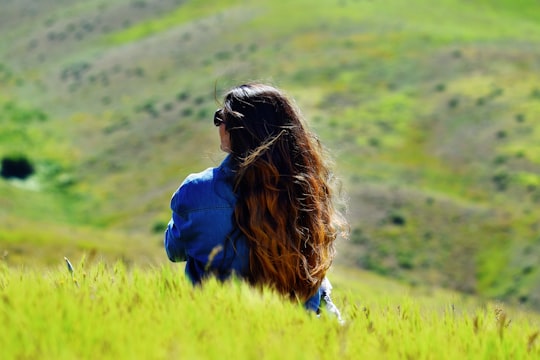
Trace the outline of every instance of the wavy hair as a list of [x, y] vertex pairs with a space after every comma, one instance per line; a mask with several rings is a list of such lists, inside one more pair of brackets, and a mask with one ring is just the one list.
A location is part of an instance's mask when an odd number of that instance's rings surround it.
[[247, 239], [250, 253], [250, 270], [247, 277], [252, 284], [269, 286], [292, 299], [306, 300], [316, 292], [332, 262], [335, 254], [335, 239], [345, 223], [333, 204], [332, 173], [326, 161], [323, 148], [314, 133], [309, 131], [294, 103], [277, 88], [263, 84], [253, 83], [235, 87], [226, 94], [220, 115], [230, 136], [230, 150], [235, 166], [234, 190], [238, 198], [234, 213], [234, 222]]

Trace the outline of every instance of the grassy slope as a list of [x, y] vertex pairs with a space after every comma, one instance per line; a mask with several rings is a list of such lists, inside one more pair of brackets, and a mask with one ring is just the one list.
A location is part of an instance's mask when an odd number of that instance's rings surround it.
[[540, 112], [538, 80], [540, 28], [535, 21], [540, 15], [535, 2], [444, 0], [435, 7], [428, 1], [401, 2], [325, 1], [258, 2], [230, 1], [183, 2], [179, 1], [93, 1], [59, 5], [54, 1], [2, 3], [0, 22], [6, 40], [0, 46], [0, 119], [2, 126], [0, 155], [21, 151], [37, 163], [38, 175], [23, 183], [0, 181], [2, 244], [11, 263], [50, 263], [60, 255], [57, 249], [94, 251], [114, 258], [127, 243], [131, 252], [123, 255], [132, 260], [161, 255], [160, 233], [169, 215], [167, 205], [171, 193], [187, 173], [216, 164], [221, 158], [209, 119], [221, 92], [232, 84], [253, 79], [272, 81], [294, 95], [309, 121], [337, 157], [337, 168], [349, 197], [352, 241], [340, 243], [340, 263], [360, 266], [415, 283], [436, 283], [466, 291], [540, 306], [538, 221], [540, 194], [540, 133], [535, 121]]
[[[463, 358], [516, 359], [537, 358], [540, 351], [538, 340], [540, 321], [538, 315], [493, 303], [479, 304], [461, 295], [422, 287], [412, 288], [394, 283], [365, 272], [337, 269], [332, 274], [334, 281], [334, 299], [342, 311], [345, 322], [342, 326], [325, 312], [320, 319], [310, 315], [299, 306], [288, 302], [269, 292], [256, 292], [244, 283], [231, 282], [223, 286], [211, 281], [202, 288], [195, 289], [182, 278], [176, 269], [166, 266], [143, 271], [128, 272], [120, 262], [112, 267], [102, 263], [95, 266], [76, 264], [73, 279], [63, 267], [46, 271], [24, 271], [0, 267], [0, 319], [5, 326], [0, 327], [0, 343], [4, 359], [29, 358], [153, 358], [233, 358], [356, 359], [360, 358], [381, 359], [405, 358], [424, 359], [459, 359]], [[363, 280], [351, 283], [351, 277]]]

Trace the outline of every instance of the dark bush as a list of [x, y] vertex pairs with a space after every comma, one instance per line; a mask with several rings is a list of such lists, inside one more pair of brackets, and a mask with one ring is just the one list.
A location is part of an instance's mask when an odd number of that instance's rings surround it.
[[145, 8], [147, 5], [146, 1], [140, 0], [136, 1], [133, 1], [131, 4], [133, 7], [143, 9], [141, 8]]
[[389, 215], [388, 218], [390, 224], [397, 226], [405, 226], [406, 224], [406, 220], [403, 214], [401, 214], [397, 212], [392, 211]]
[[440, 83], [435, 86], [435, 90], [438, 92], [442, 92], [445, 91], [446, 87], [446, 85], [442, 83]]
[[186, 108], [181, 111], [181, 116], [183, 117], [187, 117], [192, 115], [193, 113], [193, 109], [189, 107]]
[[205, 102], [205, 98], [202, 96], [198, 96], [194, 99], [194, 103], [198, 105], [200, 105], [204, 103]]
[[163, 106], [163, 110], [167, 112], [173, 110], [173, 106], [174, 107], [172, 103], [165, 103]]
[[202, 108], [198, 110], [197, 114], [197, 118], [200, 120], [205, 120], [209, 118], [210, 116], [210, 111], [206, 108]]
[[167, 223], [166, 223], [162, 221], [158, 221], [152, 226], [151, 231], [153, 233], [163, 233], [167, 227]]
[[488, 97], [492, 99], [503, 95], [504, 91], [505, 90], [501, 88], [497, 88], [497, 89], [492, 90], [488, 96]]
[[449, 100], [448, 105], [451, 108], [457, 108], [459, 104], [459, 99], [457, 98], [453, 98]]
[[533, 272], [535, 268], [531, 265], [529, 265], [525, 266], [522, 270], [522, 274], [524, 275], [527, 275]]
[[376, 137], [372, 137], [368, 139], [368, 144], [373, 147], [379, 147], [380, 143], [379, 139], [375, 138]]
[[410, 270], [414, 268], [414, 256], [412, 252], [404, 251], [398, 251], [397, 255], [396, 256], [398, 264], [399, 267], [403, 269]]
[[493, 163], [496, 165], [501, 165], [506, 163], [507, 161], [507, 157], [504, 155], [498, 155], [494, 158]]
[[510, 182], [510, 177], [508, 173], [504, 172], [499, 172], [492, 176], [492, 180], [495, 186], [498, 191], [502, 191], [506, 190]]
[[521, 114], [517, 114], [516, 113], [515, 118], [518, 123], [521, 123], [525, 121], [525, 117], [524, 115], [520, 113]]
[[369, 242], [369, 238], [364, 234], [361, 228], [355, 227], [357, 228], [354, 228], [351, 234], [351, 242], [355, 244], [365, 244]]
[[34, 168], [31, 162], [24, 156], [9, 156], [3, 158], [1, 162], [1, 167], [0, 176], [7, 179], [12, 178], [25, 179], [34, 173]]
[[216, 59], [221, 60], [227, 60], [231, 58], [231, 53], [227, 51], [220, 51], [215, 54]]
[[499, 139], [503, 139], [507, 137], [507, 132], [504, 130], [499, 130], [501, 131], [497, 131], [496, 136]]
[[178, 101], [184, 101], [188, 99], [189, 97], [189, 93], [187, 92], [181, 92], [179, 93], [178, 93], [176, 97]]
[[147, 100], [147, 101], [140, 105], [135, 108], [136, 113], [146, 113], [151, 116], [155, 118], [159, 117], [159, 112], [156, 107], [155, 102], [154, 100]]

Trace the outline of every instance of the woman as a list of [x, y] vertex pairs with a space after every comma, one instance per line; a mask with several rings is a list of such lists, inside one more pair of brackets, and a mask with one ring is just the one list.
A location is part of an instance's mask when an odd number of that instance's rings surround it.
[[211, 274], [223, 280], [234, 274], [257, 286], [266, 285], [294, 300], [301, 300], [308, 309], [318, 311], [321, 298], [329, 294], [329, 284], [321, 286], [334, 257], [336, 237], [345, 224], [333, 205], [333, 194], [331, 188], [332, 174], [323, 157], [323, 150], [315, 135], [307, 129], [292, 101], [276, 88], [261, 84], [247, 84], [234, 88], [226, 94], [223, 106], [214, 114], [214, 123], [219, 129], [221, 147], [228, 155], [219, 167], [188, 176], [173, 196], [171, 201], [172, 217], [165, 234], [165, 247], [170, 261], [186, 261], [186, 274], [194, 284]]

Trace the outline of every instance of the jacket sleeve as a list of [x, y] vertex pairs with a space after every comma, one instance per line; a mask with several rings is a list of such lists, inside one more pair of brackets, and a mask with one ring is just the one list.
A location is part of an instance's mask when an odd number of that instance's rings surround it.
[[173, 211], [172, 217], [168, 224], [165, 234], [164, 244], [167, 255], [170, 261], [174, 262], [185, 261], [186, 259], [186, 253], [185, 248], [181, 240], [181, 230], [182, 218]]
[[320, 303], [321, 295], [321, 288], [319, 288], [317, 292], [310, 298], [304, 303], [304, 307], [308, 310], [314, 311], [314, 312], [318, 314], [319, 312]]
[[184, 261], [187, 259], [186, 254], [186, 244], [190, 237], [191, 218], [188, 215], [187, 207], [190, 201], [188, 198], [189, 190], [189, 184], [186, 184], [188, 177], [185, 182], [181, 185], [173, 195], [171, 199], [170, 207], [172, 211], [172, 216], [166, 229], [164, 243], [166, 252], [169, 259], [174, 262]]

